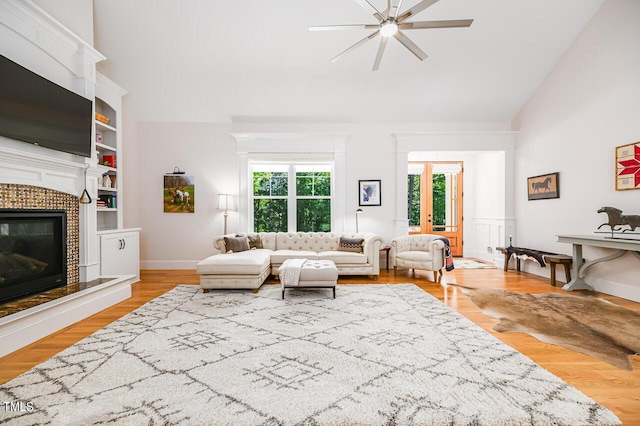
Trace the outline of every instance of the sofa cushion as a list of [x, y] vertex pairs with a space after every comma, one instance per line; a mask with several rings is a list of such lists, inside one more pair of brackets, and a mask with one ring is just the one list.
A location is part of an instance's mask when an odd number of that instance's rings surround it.
[[363, 253], [359, 253], [347, 251], [341, 251], [325, 251], [318, 253], [318, 260], [332, 260], [335, 264], [339, 265], [344, 264], [367, 264], [367, 257]]
[[215, 274], [216, 275], [228, 274], [245, 275], [255, 275], [260, 274], [270, 266], [270, 260], [271, 250], [261, 249], [256, 249], [230, 254], [219, 254], [211, 256], [198, 263], [196, 267], [197, 273], [201, 275]]
[[226, 250], [226, 253], [236, 253], [245, 251], [249, 249], [249, 239], [245, 236], [240, 237], [224, 237], [225, 246]]
[[352, 252], [361, 253], [363, 252], [364, 240], [363, 238], [352, 238], [340, 237], [338, 250]]
[[318, 260], [318, 253], [314, 251], [304, 250], [277, 250], [271, 253], [271, 264], [281, 264], [287, 259], [305, 259]]
[[408, 251], [404, 252], [396, 253], [395, 258], [407, 261], [418, 262], [428, 262], [432, 260], [432, 258], [429, 252], [421, 251]]

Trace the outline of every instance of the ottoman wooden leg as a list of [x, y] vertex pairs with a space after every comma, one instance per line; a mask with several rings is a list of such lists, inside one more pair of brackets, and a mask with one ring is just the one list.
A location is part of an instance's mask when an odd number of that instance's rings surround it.
[[203, 293], [208, 293], [209, 291], [209, 289], [203, 289]]

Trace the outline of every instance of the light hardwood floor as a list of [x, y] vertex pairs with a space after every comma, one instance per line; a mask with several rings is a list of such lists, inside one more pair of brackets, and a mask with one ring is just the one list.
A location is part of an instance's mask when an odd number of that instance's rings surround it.
[[[469, 299], [454, 288], [432, 283], [432, 273], [418, 270], [415, 275], [407, 271], [396, 273], [383, 271], [376, 283], [413, 283], [453, 308], [507, 344], [518, 350], [546, 369], [580, 390], [593, 399], [615, 412], [625, 425], [640, 425], [640, 356], [633, 356], [632, 360], [635, 370], [631, 372], [623, 371], [589, 356], [555, 346], [542, 343], [527, 334], [517, 333], [497, 333], [491, 329], [497, 321], [484, 315]], [[142, 280], [132, 286], [131, 298], [0, 359], [0, 384], [8, 381], [152, 299], [170, 290], [178, 284], [198, 284], [198, 277], [194, 271], [185, 270], [171, 271], [142, 271]], [[443, 284], [455, 283], [473, 287], [499, 288], [519, 292], [539, 293], [564, 291], [550, 286], [548, 280], [527, 273], [511, 271], [505, 272], [501, 269], [466, 269], [444, 273]], [[599, 294], [603, 298], [624, 307], [640, 312], [640, 304], [611, 296]], [[340, 277], [339, 284], [352, 284], [373, 283], [368, 277]], [[265, 285], [277, 283], [270, 278]], [[211, 291], [210, 296], [215, 298], [215, 291]]]

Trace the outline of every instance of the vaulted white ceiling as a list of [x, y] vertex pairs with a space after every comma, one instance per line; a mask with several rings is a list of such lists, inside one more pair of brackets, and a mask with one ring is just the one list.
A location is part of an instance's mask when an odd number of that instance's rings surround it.
[[[390, 40], [378, 72], [371, 71], [379, 39], [370, 42], [335, 63], [330, 62], [331, 58], [372, 32], [368, 30], [309, 32], [308, 26], [377, 22], [353, 0], [94, 0], [95, 28], [95, 46], [109, 58], [99, 68], [130, 92], [129, 108], [140, 120], [209, 122], [256, 121], [484, 123], [509, 123], [516, 115], [600, 6], [604, 0], [441, 0], [409, 21], [475, 19], [470, 28], [411, 30], [405, 32], [429, 57], [422, 63], [395, 40]], [[386, 8], [386, 0], [370, 0], [381, 11]], [[401, 12], [416, 4], [418, 0], [404, 0]], [[584, 62], [597, 60], [595, 55]]]

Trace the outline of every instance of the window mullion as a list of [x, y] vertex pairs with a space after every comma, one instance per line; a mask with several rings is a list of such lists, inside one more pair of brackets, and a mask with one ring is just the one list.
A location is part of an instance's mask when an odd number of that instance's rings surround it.
[[296, 169], [294, 164], [289, 164], [288, 181], [288, 186], [287, 203], [288, 211], [288, 232], [297, 232], [297, 224], [296, 211], [297, 207], [296, 194]]

